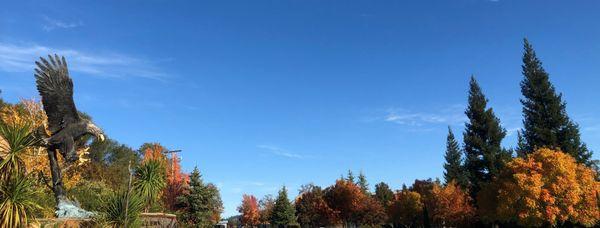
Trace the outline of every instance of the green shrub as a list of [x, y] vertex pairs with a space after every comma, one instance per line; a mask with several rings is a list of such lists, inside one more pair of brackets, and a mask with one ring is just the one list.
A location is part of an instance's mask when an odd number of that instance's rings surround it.
[[53, 218], [55, 215], [55, 210], [56, 202], [54, 197], [54, 193], [48, 188], [44, 184], [38, 183], [32, 187], [39, 191], [35, 191], [31, 197], [31, 200], [41, 207], [35, 207], [32, 213], [35, 218]]
[[28, 176], [22, 176], [19, 174], [13, 175], [7, 180], [0, 182], [0, 227], [25, 227], [33, 217], [33, 210], [42, 208], [38, 205], [32, 199], [36, 192], [36, 188], [34, 188], [32, 179]]
[[81, 208], [90, 211], [100, 211], [105, 200], [110, 197], [113, 192], [104, 182], [94, 181], [82, 181], [75, 186], [69, 190], [69, 195], [74, 199], [80, 203]]
[[[142, 198], [138, 194], [131, 192], [127, 198], [127, 192], [123, 191], [125, 192], [114, 193], [109, 196], [103, 203], [102, 210], [97, 219], [100, 223], [104, 223], [109, 226], [116, 227], [124, 227], [127, 222], [127, 227], [137, 227], [139, 224], [139, 216], [142, 211], [144, 207], [144, 202]], [[125, 215], [127, 210], [127, 217]]]

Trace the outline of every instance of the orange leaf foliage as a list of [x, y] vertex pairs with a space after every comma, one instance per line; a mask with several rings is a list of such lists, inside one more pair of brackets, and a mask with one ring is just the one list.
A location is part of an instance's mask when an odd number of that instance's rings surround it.
[[325, 226], [337, 224], [339, 220], [338, 212], [332, 209], [327, 203], [324, 198], [323, 192], [320, 187], [311, 186], [308, 188], [303, 190], [295, 200], [295, 204], [296, 212], [298, 216], [297, 220], [301, 225], [311, 227], [325, 227]]
[[242, 203], [238, 208], [238, 212], [242, 213], [241, 214], [241, 223], [246, 226], [255, 226], [259, 224], [260, 222], [260, 216], [257, 198], [252, 195], [243, 195]]
[[[47, 122], [46, 115], [42, 108], [41, 103], [30, 100], [22, 100], [18, 105], [5, 105], [0, 112], [0, 118], [3, 122], [11, 124], [26, 124], [30, 126], [35, 130], [39, 127], [44, 126]], [[23, 158], [27, 172], [30, 173], [37, 173], [41, 172], [49, 173], [49, 165], [46, 151], [41, 147], [28, 149]]]
[[177, 197], [182, 195], [184, 192], [184, 187], [189, 181], [189, 177], [181, 171], [180, 159], [178, 157], [174, 152], [169, 160], [169, 165], [167, 166], [167, 170], [166, 175], [167, 185], [163, 193], [163, 199], [166, 207], [172, 211], [177, 210], [176, 203], [177, 205]]
[[540, 226], [546, 224], [559, 225], [566, 221], [577, 223], [588, 226], [592, 226], [600, 220], [600, 213], [597, 196], [600, 190], [600, 182], [595, 180], [595, 172], [581, 164], [576, 163], [575, 159], [562, 152], [544, 148], [536, 151], [525, 158], [517, 158], [508, 163], [506, 169], [498, 183], [498, 204], [497, 211], [498, 219], [506, 221], [516, 220], [520, 224], [526, 226]]
[[420, 194], [416, 192], [404, 189], [406, 190], [398, 191], [395, 195], [394, 200], [388, 209], [388, 213], [389, 219], [393, 224], [401, 224], [407, 227], [418, 226], [422, 220], [423, 203]]
[[345, 180], [341, 179], [336, 181], [335, 185], [332, 186], [326, 189], [325, 199], [330, 207], [337, 212], [340, 218], [341, 219], [346, 222], [356, 222], [356, 216], [360, 211], [363, 204], [364, 197], [366, 197], [358, 186], [352, 182]]
[[444, 186], [437, 184], [434, 185], [432, 191], [432, 196], [434, 203], [429, 213], [433, 220], [437, 224], [443, 224], [447, 226], [458, 226], [465, 225], [472, 221], [475, 215], [475, 210], [471, 202], [470, 196], [465, 192], [453, 181]]
[[163, 152], [167, 150], [164, 147], [158, 143], [153, 143], [153, 144], [144, 150], [144, 154], [142, 162], [148, 161], [151, 160], [157, 160], [161, 162], [164, 166], [162, 167], [167, 167], [167, 159], [164, 153]]

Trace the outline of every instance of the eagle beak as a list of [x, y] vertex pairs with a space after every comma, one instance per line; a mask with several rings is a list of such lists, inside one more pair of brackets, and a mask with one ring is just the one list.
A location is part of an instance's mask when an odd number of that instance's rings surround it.
[[100, 142], [104, 142], [105, 140], [105, 136], [102, 134], [100, 134], [99, 137]]

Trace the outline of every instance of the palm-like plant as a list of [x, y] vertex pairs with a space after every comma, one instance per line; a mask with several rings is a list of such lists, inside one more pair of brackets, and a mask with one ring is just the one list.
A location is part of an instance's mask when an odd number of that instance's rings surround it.
[[23, 227], [28, 224], [33, 215], [33, 211], [42, 208], [33, 200], [36, 192], [35, 188], [34, 188], [32, 179], [28, 176], [21, 176], [19, 173], [10, 177], [7, 181], [3, 181], [0, 185], [0, 227], [5, 227], [10, 228]]
[[35, 134], [30, 124], [24, 123], [8, 123], [0, 122], [0, 174], [3, 180], [7, 181], [13, 175], [20, 173], [25, 173], [25, 166], [23, 160], [23, 158], [28, 149], [38, 144], [40, 140]]
[[160, 161], [156, 160], [148, 160], [139, 165], [135, 172], [136, 179], [134, 183], [134, 190], [142, 197], [145, 202], [145, 211], [148, 211], [149, 207], [155, 202], [158, 196], [166, 186], [165, 174], [163, 165]]
[[103, 211], [101, 220], [103, 220], [109, 225], [113, 227], [135, 227], [139, 221], [139, 216], [142, 211], [144, 207], [144, 202], [142, 198], [137, 194], [130, 192], [128, 195], [127, 191], [123, 191], [123, 192], [111, 194], [104, 202]]

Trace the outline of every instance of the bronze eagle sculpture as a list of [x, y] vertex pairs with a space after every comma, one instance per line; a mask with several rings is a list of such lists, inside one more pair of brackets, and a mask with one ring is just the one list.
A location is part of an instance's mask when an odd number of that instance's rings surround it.
[[103, 131], [89, 120], [81, 117], [78, 112], [73, 99], [73, 82], [69, 75], [67, 64], [64, 55], [61, 59], [56, 53], [55, 56], [48, 55], [48, 60], [40, 57], [40, 61], [36, 61], [35, 77], [38, 90], [42, 98], [43, 107], [48, 119], [48, 124], [49, 136], [45, 141], [47, 148], [54, 151], [58, 150], [67, 162], [73, 162], [78, 159], [76, 144], [86, 135], [90, 135], [101, 141], [105, 140], [104, 139]]

